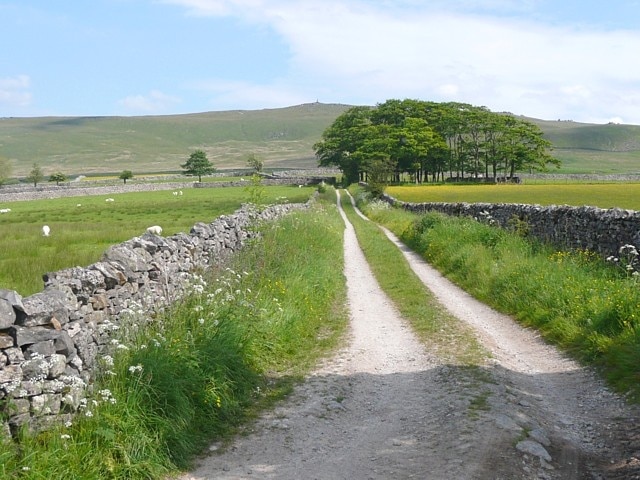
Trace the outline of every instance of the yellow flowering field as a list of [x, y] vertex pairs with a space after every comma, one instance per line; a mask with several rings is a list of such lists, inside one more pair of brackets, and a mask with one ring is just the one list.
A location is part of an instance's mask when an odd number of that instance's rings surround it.
[[634, 210], [640, 210], [640, 183], [612, 183], [608, 184], [575, 184], [511, 185], [434, 185], [412, 186], [389, 186], [385, 192], [399, 200], [416, 203], [429, 202], [442, 202], [453, 203], [457, 202], [478, 203], [512, 203], [550, 205], [564, 205], [581, 206], [586, 205], [604, 208], [620, 208]]

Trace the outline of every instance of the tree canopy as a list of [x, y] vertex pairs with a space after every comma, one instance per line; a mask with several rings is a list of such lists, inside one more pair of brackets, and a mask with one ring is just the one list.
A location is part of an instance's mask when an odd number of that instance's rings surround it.
[[29, 174], [26, 178], [26, 180], [34, 184], [34, 187], [37, 187], [37, 184], [41, 182], [44, 178], [44, 175], [40, 166], [36, 163], [34, 163], [32, 169]]
[[67, 181], [68, 177], [64, 173], [60, 172], [56, 172], [49, 176], [49, 182], [56, 182], [56, 185], [58, 185], [62, 182], [63, 182]]
[[122, 179], [124, 184], [126, 184], [127, 180], [133, 178], [133, 172], [130, 170], [124, 170], [120, 173], [119, 178], [120, 179]]
[[199, 182], [201, 182], [202, 175], [207, 175], [215, 172], [216, 170], [212, 163], [208, 159], [206, 153], [202, 150], [195, 150], [190, 156], [186, 163], [181, 165], [184, 170], [184, 174], [190, 176], [198, 176]]
[[322, 140], [313, 146], [320, 166], [335, 166], [341, 169], [348, 184], [367, 179], [372, 173], [378, 181], [382, 172], [388, 179], [399, 178], [401, 173], [408, 173], [416, 183], [451, 179], [490, 179], [494, 181], [502, 177], [512, 177], [518, 172], [529, 170], [545, 171], [550, 165], [559, 166], [559, 161], [550, 155], [551, 143], [543, 138], [543, 133], [535, 124], [509, 114], [491, 112], [486, 108], [457, 102], [441, 103], [414, 100], [389, 100], [374, 107], [352, 107], [341, 115], [323, 132]]
[[264, 165], [264, 161], [253, 153], [250, 153], [247, 159], [247, 166], [253, 170], [253, 171], [258, 173], [263, 171]]

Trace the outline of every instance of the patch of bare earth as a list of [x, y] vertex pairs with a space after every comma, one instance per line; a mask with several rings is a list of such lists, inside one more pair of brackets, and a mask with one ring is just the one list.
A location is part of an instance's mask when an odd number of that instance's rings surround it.
[[445, 362], [421, 344], [379, 287], [359, 247], [352, 227], [344, 216], [346, 225], [344, 258], [351, 318], [350, 333], [343, 349], [317, 369], [293, 394], [251, 426], [228, 447], [212, 446], [210, 455], [202, 459], [196, 469], [182, 476], [182, 480], [219, 479], [521, 479], [640, 479], [640, 439], [638, 411], [610, 392], [591, 372], [580, 367], [543, 343], [535, 333], [518, 327], [511, 319], [493, 311], [447, 281], [440, 274], [388, 234], [401, 249], [420, 278], [455, 316], [474, 327], [482, 344], [492, 353], [491, 362], [480, 368], [464, 368]]

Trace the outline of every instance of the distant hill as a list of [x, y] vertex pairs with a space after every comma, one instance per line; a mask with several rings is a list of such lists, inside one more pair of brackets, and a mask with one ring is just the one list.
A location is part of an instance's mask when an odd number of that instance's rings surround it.
[[88, 174], [120, 172], [126, 169], [137, 173], [181, 170], [180, 166], [196, 148], [206, 150], [209, 159], [219, 169], [245, 167], [247, 157], [251, 152], [263, 159], [267, 167], [301, 168], [318, 166], [311, 146], [320, 139], [322, 132], [349, 106], [343, 105], [313, 103], [283, 108], [246, 111], [239, 110], [178, 115], [125, 117], [66, 117], [0, 118], [0, 156], [11, 159], [14, 167], [14, 176], [27, 175], [34, 163], [38, 163], [46, 175], [59, 170], [67, 174]]
[[[16, 177], [27, 175], [34, 163], [39, 163], [46, 176], [58, 170], [68, 175], [113, 173], [131, 169], [135, 174], [178, 170], [194, 149], [203, 149], [218, 169], [245, 168], [248, 154], [254, 153], [265, 161], [265, 166], [272, 168], [309, 168], [318, 165], [312, 147], [331, 123], [350, 105], [313, 103], [277, 109], [243, 110], [160, 116], [118, 117], [64, 117], [0, 118], [0, 156], [11, 159]], [[564, 162], [560, 173], [640, 173], [640, 126], [607, 124], [601, 125], [564, 121], [549, 121], [527, 118], [540, 127], [554, 146], [553, 154]]]
[[569, 173], [640, 173], [640, 126], [609, 123], [610, 124], [592, 124], [569, 121], [550, 121], [528, 118], [526, 119], [539, 126], [544, 133], [546, 138], [553, 144], [553, 155], [561, 160], [563, 164], [560, 172]]

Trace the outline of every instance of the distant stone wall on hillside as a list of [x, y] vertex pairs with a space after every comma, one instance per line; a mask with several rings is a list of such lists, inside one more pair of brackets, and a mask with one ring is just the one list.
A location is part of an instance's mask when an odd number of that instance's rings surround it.
[[245, 206], [234, 214], [222, 216], [210, 223], [196, 223], [188, 234], [180, 233], [167, 238], [147, 233], [111, 247], [104, 254], [100, 261], [87, 267], [76, 267], [46, 274], [43, 291], [24, 298], [12, 290], [0, 290], [0, 426], [6, 435], [14, 434], [23, 424], [34, 430], [46, 429], [51, 423], [69, 420], [86, 402], [86, 395], [99, 358], [114, 348], [111, 335], [133, 310], [142, 309], [148, 316], [185, 294], [198, 273], [208, 267], [221, 264], [255, 235], [252, 231], [256, 223], [274, 220], [296, 209], [306, 208], [308, 204], [285, 204], [271, 206], [260, 212]]
[[630, 244], [640, 249], [640, 212], [616, 208], [610, 209], [603, 209], [587, 206], [580, 207], [564, 206], [546, 206], [522, 204], [456, 203], [410, 203], [400, 201], [386, 194], [383, 199], [391, 204], [399, 205], [406, 210], [417, 213], [435, 211], [454, 216], [465, 216], [481, 219], [491, 218], [496, 224], [504, 228], [510, 228], [515, 220], [526, 223], [529, 235], [540, 240], [562, 248], [577, 249], [587, 249], [600, 254], [605, 257], [618, 255], [621, 246]]
[[[186, 190], [192, 188], [210, 188], [243, 187], [250, 185], [250, 175], [234, 181], [198, 182], [173, 182], [139, 183], [132, 182], [106, 185], [93, 185], [89, 186], [73, 183], [57, 185], [47, 184], [35, 187], [31, 185], [8, 185], [0, 188], [0, 205], [10, 202], [67, 197], [102, 195], [110, 195], [134, 192], [174, 190], [172, 191]], [[315, 185], [323, 181], [331, 184], [335, 183], [335, 176], [331, 176], [331, 170], [313, 170], [311, 171], [287, 171], [286, 175], [282, 172], [262, 179], [262, 184], [266, 186], [275, 185]]]

